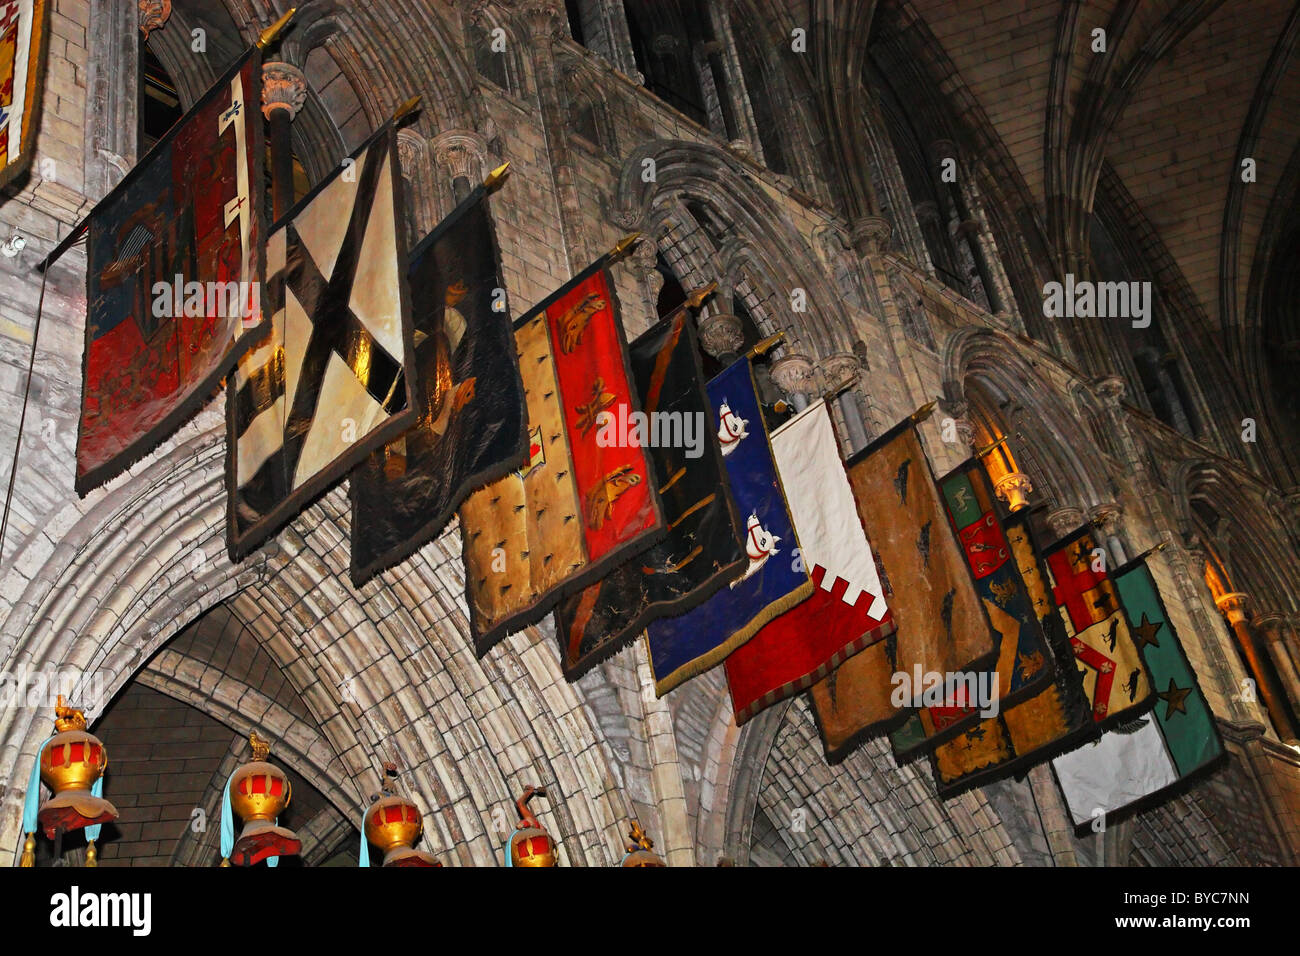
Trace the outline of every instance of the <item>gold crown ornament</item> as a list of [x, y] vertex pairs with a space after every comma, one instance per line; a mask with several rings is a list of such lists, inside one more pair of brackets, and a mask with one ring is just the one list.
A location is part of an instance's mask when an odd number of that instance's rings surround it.
[[626, 848], [626, 853], [620, 864], [621, 867], [667, 867], [666, 862], [657, 854], [653, 852], [654, 841], [646, 834], [637, 821], [632, 821], [628, 837], [629, 842]]
[[440, 863], [429, 853], [415, 850], [414, 845], [423, 835], [422, 814], [416, 805], [408, 799], [396, 794], [386, 793], [376, 800], [366, 812], [364, 820], [364, 835], [366, 840], [384, 850], [383, 867], [442, 867]]
[[301, 842], [293, 831], [276, 825], [276, 819], [290, 804], [292, 793], [290, 781], [284, 771], [268, 762], [270, 744], [253, 732], [249, 737], [254, 759], [240, 767], [230, 777], [227, 793], [230, 808], [245, 823], [228, 856], [229, 862], [239, 866], [251, 866], [270, 857], [297, 856], [301, 851]]
[[86, 721], [82, 710], [66, 705], [61, 694], [57, 700], [55, 726], [57, 733], [45, 744], [39, 756], [40, 779], [53, 792], [51, 798], [39, 806], [38, 822], [47, 837], [54, 840], [56, 833], [65, 833], [114, 820], [119, 816], [113, 804], [92, 792], [107, 766], [106, 751], [101, 741], [86, 730]]
[[558, 862], [555, 844], [536, 816], [528, 809], [527, 804], [534, 796], [547, 796], [544, 788], [529, 786], [515, 803], [521, 818], [506, 845], [506, 865], [514, 867], [555, 867]]

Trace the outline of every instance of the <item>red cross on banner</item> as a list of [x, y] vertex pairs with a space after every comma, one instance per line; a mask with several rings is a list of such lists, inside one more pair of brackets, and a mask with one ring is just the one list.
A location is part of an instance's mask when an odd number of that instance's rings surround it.
[[1118, 609], [1113, 587], [1104, 570], [1093, 570], [1095, 540], [1088, 534], [1084, 534], [1076, 542], [1048, 555], [1048, 562], [1053, 580], [1053, 596], [1058, 606], [1066, 608], [1075, 629], [1081, 630], [1104, 618]]

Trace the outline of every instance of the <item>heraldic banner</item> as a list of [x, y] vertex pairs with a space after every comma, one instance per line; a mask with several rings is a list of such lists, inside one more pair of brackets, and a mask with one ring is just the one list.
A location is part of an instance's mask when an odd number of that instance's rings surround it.
[[555, 624], [565, 676], [571, 681], [636, 637], [654, 619], [686, 612], [736, 578], [747, 564], [737, 514], [717, 437], [714, 431], [692, 322], [685, 310], [662, 321], [631, 343], [631, 368], [644, 404], [644, 417], [637, 419], [624, 404], [601, 412], [601, 428], [611, 444], [623, 435], [647, 448], [669, 531], [666, 537], [634, 561], [627, 562], [581, 592], [566, 597], [555, 609]]
[[772, 452], [799, 539], [803, 563], [810, 568], [816, 589], [808, 599], [768, 623], [755, 636], [727, 657], [725, 665], [737, 725], [743, 723], [763, 709], [805, 689], [854, 654], [894, 633], [895, 626], [844, 466], [827, 404], [819, 399], [772, 434]]
[[[1005, 520], [1003, 529], [1028, 607], [1046, 639], [1051, 680], [1020, 701], [1002, 708], [998, 716], [986, 719], [933, 751], [932, 760], [939, 794], [948, 798], [974, 786], [1015, 774], [1098, 736], [1084, 692], [1082, 675], [1074, 665], [1074, 655], [1046, 583], [1046, 575], [1035, 545], [1025, 510]], [[1023, 620], [1023, 610], [1017, 598], [1015, 615]]]
[[1084, 689], [1090, 703], [1094, 723], [1103, 729], [1131, 721], [1151, 707], [1154, 700], [1149, 674], [1136, 645], [1127, 618], [1114, 583], [1106, 569], [1109, 557], [1089, 527], [1080, 528], [1049, 548], [1044, 554], [1054, 599], [1074, 652], [1077, 666], [1084, 676]]
[[984, 669], [993, 658], [994, 646], [990, 625], [959, 545], [948, 524], [944, 503], [914, 424], [908, 418], [849, 460], [847, 471], [867, 533], [883, 569], [885, 585], [897, 630], [896, 635], [851, 657], [810, 690], [828, 761], [840, 760], [866, 737], [898, 727], [921, 702], [925, 683]]
[[198, 101], [96, 207], [89, 217], [86, 332], [75, 486], [80, 495], [114, 477], [148, 453], [211, 396], [237, 359], [266, 332], [261, 300], [264, 246], [260, 51], [253, 49]]
[[264, 542], [380, 445], [406, 430], [416, 418], [412, 393], [414, 345], [405, 277], [406, 256], [397, 211], [401, 206], [395, 130], [390, 122], [361, 146], [348, 162], [291, 210], [267, 239], [268, 309], [272, 316], [270, 332], [240, 361], [227, 390], [228, 547], [236, 562]]
[[438, 536], [468, 493], [521, 467], [528, 458], [527, 414], [492, 222], [487, 189], [481, 185], [411, 252], [409, 270], [417, 375], [416, 424], [402, 436], [369, 456], [349, 477], [352, 506], [352, 580], [358, 587], [380, 571], [401, 561]]
[[648, 655], [659, 695], [719, 663], [772, 620], [810, 596], [815, 586], [798, 552], [800, 546], [773, 457], [748, 358], [742, 358], [709, 382], [706, 389], [736, 509], [744, 528], [742, 532], [747, 563], [740, 575], [702, 604], [679, 616], [652, 621], [647, 630]]
[[[993, 667], [977, 676], [976, 688], [988, 691], [988, 702], [996, 701], [999, 711], [1042, 688], [1053, 676], [1046, 639], [1024, 587], [998, 513], [997, 500], [990, 480], [981, 462], [971, 458], [940, 480], [949, 522], [959, 541], [990, 622], [997, 654]], [[921, 707], [905, 726], [891, 735], [895, 757], [901, 760], [974, 727], [982, 720], [981, 704], [968, 698], [968, 686], [958, 686], [958, 696], [945, 699], [944, 705]]]
[[1153, 712], [1105, 733], [1098, 743], [1080, 748], [1053, 761], [1054, 769], [1076, 826], [1089, 826], [1099, 811], [1112, 818], [1120, 810], [1132, 812], [1146, 799], [1217, 764], [1226, 753], [1214, 717], [1167, 613], [1148, 562], [1140, 557], [1117, 570], [1113, 577], [1140, 652], [1150, 672], [1157, 698]]
[[32, 156], [40, 110], [42, 84], [49, 39], [49, 14], [54, 5], [53, 0], [0, 0], [0, 188], [4, 187], [27, 168]]
[[530, 457], [523, 468], [471, 494], [461, 506], [460, 516], [467, 599], [476, 650], [480, 656], [504, 636], [539, 620], [563, 597], [580, 589], [655, 543], [664, 533], [662, 510], [646, 451], [629, 443], [607, 444], [600, 442], [599, 413], [623, 405], [638, 411], [641, 404], [632, 386], [627, 353], [612, 283], [603, 257], [515, 324], [515, 345], [527, 403]]

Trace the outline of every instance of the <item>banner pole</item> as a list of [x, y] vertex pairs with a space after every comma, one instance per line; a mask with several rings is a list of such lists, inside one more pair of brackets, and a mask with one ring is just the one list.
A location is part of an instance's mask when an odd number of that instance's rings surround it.
[[29, 362], [23, 394], [22, 408], [18, 425], [13, 457], [3, 510], [3, 515], [0, 519], [0, 564], [3, 564], [3, 549], [14, 489], [23, 433], [27, 411], [39, 333], [42, 318], [47, 279], [47, 273], [42, 271], [42, 280], [33, 330], [33, 336], [29, 358]]

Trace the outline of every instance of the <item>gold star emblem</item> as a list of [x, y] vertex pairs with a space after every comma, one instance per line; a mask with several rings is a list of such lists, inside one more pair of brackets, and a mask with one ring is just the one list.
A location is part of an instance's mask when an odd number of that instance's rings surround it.
[[1185, 701], [1191, 691], [1191, 687], [1181, 689], [1176, 686], [1174, 680], [1170, 678], [1168, 690], [1164, 692], [1158, 692], [1157, 696], [1167, 704], [1165, 720], [1169, 719], [1176, 710], [1186, 715]]
[[1151, 622], [1145, 612], [1142, 615], [1141, 625], [1132, 630], [1137, 642], [1137, 648], [1140, 652], [1148, 644], [1157, 648], [1160, 646], [1155, 636], [1164, 622]]

